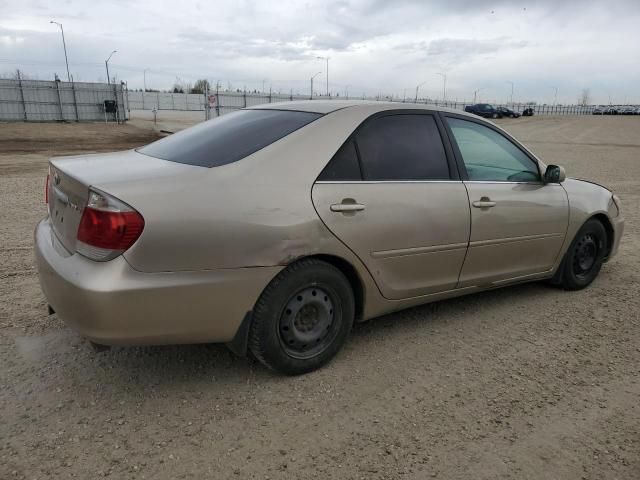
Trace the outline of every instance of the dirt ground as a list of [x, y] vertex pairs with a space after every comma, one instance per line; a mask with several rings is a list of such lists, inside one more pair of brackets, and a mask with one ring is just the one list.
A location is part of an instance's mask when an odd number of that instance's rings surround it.
[[0, 479], [80, 478], [164, 478], [427, 479], [640, 479], [640, 117], [535, 117], [500, 122], [549, 163], [563, 164], [570, 176], [589, 178], [613, 188], [622, 199], [627, 224], [619, 256], [606, 265], [592, 287], [578, 292], [566, 292], [536, 283], [450, 300], [386, 316], [356, 327], [344, 351], [325, 369], [296, 378], [277, 376], [251, 360], [236, 358], [219, 345], [123, 348], [98, 353], [54, 315], [49, 318], [33, 265], [32, 229], [46, 211], [42, 195], [48, 155], [125, 149], [150, 141], [155, 134], [132, 126], [0, 124]]

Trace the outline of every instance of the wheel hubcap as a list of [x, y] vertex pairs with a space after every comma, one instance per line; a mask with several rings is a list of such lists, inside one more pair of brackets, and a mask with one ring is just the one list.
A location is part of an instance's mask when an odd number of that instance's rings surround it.
[[329, 292], [319, 287], [309, 287], [298, 292], [289, 299], [282, 313], [279, 324], [279, 334], [282, 345], [289, 355], [299, 358], [305, 358], [315, 355], [325, 349], [335, 337], [336, 329], [334, 300]]
[[596, 239], [592, 234], [587, 234], [580, 239], [576, 246], [573, 265], [574, 273], [579, 276], [584, 276], [588, 274], [595, 264], [598, 253], [598, 244]]

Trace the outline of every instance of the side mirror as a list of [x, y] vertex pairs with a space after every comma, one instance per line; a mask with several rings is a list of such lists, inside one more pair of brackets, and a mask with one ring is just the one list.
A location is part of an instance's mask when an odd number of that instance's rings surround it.
[[566, 178], [566, 174], [564, 169], [562, 166], [552, 165], [548, 165], [544, 175], [544, 179], [545, 183], [559, 183], [563, 182]]

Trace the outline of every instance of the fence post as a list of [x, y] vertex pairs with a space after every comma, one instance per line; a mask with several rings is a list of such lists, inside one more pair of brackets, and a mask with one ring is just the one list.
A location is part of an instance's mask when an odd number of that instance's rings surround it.
[[220, 117], [220, 105], [219, 88], [219, 84], [217, 81], [216, 86], [216, 110], [216, 116]]
[[58, 98], [60, 111], [60, 120], [64, 122], [64, 116], [62, 102], [61, 98], [59, 85], [60, 81], [56, 74], [55, 79], [55, 81]]
[[24, 119], [24, 121], [28, 121], [27, 114], [26, 105], [23, 88], [20, 72], [19, 69], [17, 72], [18, 80], [20, 91], [21, 99], [23, 107]]
[[79, 122], [79, 115], [78, 110], [76, 93], [75, 88], [75, 83], [72, 77], [71, 85], [74, 103], [74, 107], [76, 119], [76, 122]]

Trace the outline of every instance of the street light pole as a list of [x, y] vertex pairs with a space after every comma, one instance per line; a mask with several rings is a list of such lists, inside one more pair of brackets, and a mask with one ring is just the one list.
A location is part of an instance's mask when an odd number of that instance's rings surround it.
[[559, 87], [551, 87], [555, 89], [554, 101], [554, 105], [557, 105], [558, 88]]
[[145, 92], [147, 91], [146, 78], [146, 71], [149, 69], [144, 69], [143, 72], [144, 91]]
[[419, 88], [426, 83], [426, 81], [419, 84], [416, 87], [415, 98], [414, 103], [417, 103], [418, 100], [418, 96]]
[[447, 79], [446, 73], [436, 73], [436, 75], [438, 75], [442, 77], [443, 79], [443, 102], [446, 102], [446, 77]]
[[347, 101], [348, 99], [348, 93], [349, 87], [352, 85], [346, 85], [345, 88], [345, 95]]
[[481, 91], [484, 88], [479, 88], [474, 91], [474, 99], [473, 103], [475, 104], [476, 103], [477, 93]]
[[66, 43], [64, 35], [63, 25], [61, 23], [53, 21], [50, 21], [51, 24], [56, 24], [60, 27], [62, 36], [64, 53], [65, 55], [65, 60], [67, 73], [68, 77], [68, 81], [71, 82], [71, 79], [69, 71], [67, 52], [66, 47]]
[[330, 57], [326, 57], [318, 56], [317, 59], [326, 60], [326, 94], [328, 98], [329, 96], [329, 61]]
[[310, 79], [310, 99], [313, 99], [313, 86], [314, 78], [323, 72], [320, 71], [313, 75]]
[[118, 51], [116, 50], [114, 50], [105, 61], [106, 70], [107, 76], [108, 84], [110, 84], [110, 80], [108, 66], [108, 62], [112, 56], [114, 54]]
[[512, 106], [513, 104], [513, 98], [514, 86], [514, 82], [510, 81], [507, 81], [505, 82], [511, 84], [511, 93], [510, 102]]

